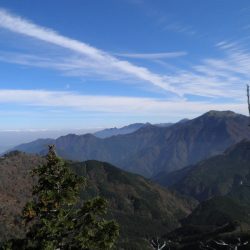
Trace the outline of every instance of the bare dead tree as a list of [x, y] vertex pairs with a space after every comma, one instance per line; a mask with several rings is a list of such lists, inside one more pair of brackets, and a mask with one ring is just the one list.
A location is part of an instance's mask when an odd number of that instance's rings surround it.
[[240, 238], [237, 238], [237, 241], [234, 243], [227, 243], [221, 240], [215, 241], [214, 239], [214, 242], [218, 245], [222, 246], [226, 246], [229, 250], [238, 250], [239, 247], [244, 246], [248, 244], [248, 241], [246, 241], [242, 242]]
[[247, 85], [247, 96], [248, 104], [249, 116], [250, 114], [250, 98], [249, 89], [249, 85]]
[[[153, 249], [158, 250], [162, 250], [167, 246], [167, 242], [166, 241], [160, 242], [159, 238], [157, 236], [156, 239], [151, 239], [150, 241], [150, 245], [151, 245]], [[170, 249], [169, 247], [168, 249]]]
[[[249, 116], [250, 118], [250, 92], [249, 94], [250, 90], [249, 92], [249, 86], [247, 83], [247, 100], [248, 106]], [[250, 127], [250, 124], [249, 125]]]
[[[248, 84], [246, 85], [247, 87], [247, 101], [248, 107], [249, 119], [250, 117], [250, 89]], [[240, 185], [247, 186], [245, 187], [250, 187], [250, 185], [246, 184], [245, 184], [243, 180], [241, 180]], [[250, 121], [248, 125], [249, 127], [250, 125]]]

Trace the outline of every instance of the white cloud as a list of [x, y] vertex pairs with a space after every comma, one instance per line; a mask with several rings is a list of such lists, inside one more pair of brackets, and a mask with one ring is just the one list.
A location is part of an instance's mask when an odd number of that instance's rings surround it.
[[[227, 98], [242, 99], [242, 95], [244, 92], [245, 82], [250, 76], [250, 54], [238, 51], [235, 50], [231, 51], [226, 50], [224, 58], [207, 58], [202, 60], [200, 64], [191, 66], [190, 70], [182, 70], [171, 65], [167, 65], [168, 69], [172, 67], [172, 73], [164, 77], [165, 81], [168, 82], [177, 89], [179, 94], [183, 96], [188, 95], [194, 95], [212, 98]], [[110, 71], [111, 69], [105, 65], [100, 65], [93, 61], [83, 59], [77, 56], [52, 58], [18, 53], [8, 53], [0, 51], [0, 60], [2, 61], [37, 67], [47, 68], [62, 71], [64, 74], [72, 76], [90, 76], [103, 79], [121, 80], [127, 77], [127, 80], [131, 80], [130, 75], [125, 76], [116, 71]], [[166, 63], [160, 60], [153, 60], [156, 62], [165, 66]], [[101, 68], [102, 70], [101, 75], [97, 75]], [[155, 81], [157, 81], [159, 77], [155, 76]], [[139, 70], [136, 74], [140, 74]], [[141, 73], [143, 75], [143, 69]]]
[[232, 110], [241, 113], [247, 113], [247, 108], [245, 103], [220, 103], [202, 102], [186, 101], [188, 100], [170, 101], [162, 100], [151, 98], [146, 98], [122, 96], [104, 96], [82, 95], [77, 93], [64, 91], [52, 92], [54, 91], [34, 90], [16, 90], [2, 89], [0, 92], [0, 103], [8, 103], [20, 105], [28, 105], [36, 107], [45, 106], [45, 107], [62, 108], [70, 108], [81, 111], [93, 112], [110, 113], [116, 114], [119, 116], [120, 114], [135, 115], [142, 116], [140, 115], [156, 116], [171, 117], [194, 117], [212, 109], [215, 110]]
[[146, 59], [151, 59], [149, 60], [156, 59], [173, 58], [185, 56], [187, 55], [187, 52], [183, 51], [179, 51], [175, 52], [171, 52], [153, 53], [116, 53], [115, 55], [122, 57], [129, 58]]
[[163, 76], [156, 74], [152, 72], [146, 68], [137, 66], [133, 64], [126, 61], [119, 60], [113, 56], [103, 51], [93, 47], [85, 43], [63, 36], [58, 33], [54, 31], [35, 24], [18, 16], [9, 13], [3, 9], [0, 9], [0, 27], [4, 28], [13, 32], [17, 33], [40, 40], [49, 43], [71, 50], [78, 53], [83, 56], [87, 57], [90, 64], [95, 64], [94, 70], [98, 69], [100, 74], [102, 72], [113, 71], [117, 71], [135, 78], [138, 80], [146, 81], [152, 84], [165, 90], [173, 92], [178, 94], [177, 90], [169, 84]]
[[[245, 85], [250, 76], [250, 53], [237, 47], [237, 43], [223, 41], [217, 44], [217, 48], [223, 51], [224, 55], [219, 57], [204, 58], [199, 64], [193, 65], [187, 70], [173, 67], [172, 72], [166, 75], [153, 73], [147, 68], [137, 66], [127, 61], [120, 60], [108, 53], [93, 47], [87, 44], [61, 35], [52, 30], [47, 29], [17, 16], [11, 14], [0, 8], [0, 27], [7, 29], [13, 32], [37, 39], [55, 45], [63, 51], [58, 55], [54, 55], [44, 54], [47, 56], [35, 55], [26, 55], [24, 54], [0, 52], [0, 60], [24, 65], [47, 68], [58, 70], [67, 75], [74, 76], [101, 77], [101, 79], [116, 80], [132, 80], [135, 82], [140, 82], [145, 81], [165, 90], [173, 92], [180, 96], [185, 96], [192, 95], [210, 98], [227, 99], [233, 98], [237, 101], [244, 99]], [[143, 54], [137, 53], [131, 54], [121, 53], [120, 56], [131, 58], [152, 59], [158, 63], [165, 64], [160, 59], [172, 56], [182, 56], [187, 52], [177, 51], [178, 52]], [[171, 28], [180, 28], [181, 32], [181, 27], [178, 23]], [[68, 54], [69, 50], [71, 54]]]
[[222, 56], [212, 58], [205, 58], [198, 64], [191, 66], [190, 70], [176, 70], [174, 74], [168, 76], [168, 82], [179, 87], [179, 90], [182, 95], [188, 94], [206, 97], [213, 97], [224, 99], [224, 98], [233, 100], [231, 102], [245, 100], [245, 87], [249, 80], [250, 76], [250, 52], [240, 47], [237, 42], [230, 43], [223, 41], [215, 45], [223, 52]]

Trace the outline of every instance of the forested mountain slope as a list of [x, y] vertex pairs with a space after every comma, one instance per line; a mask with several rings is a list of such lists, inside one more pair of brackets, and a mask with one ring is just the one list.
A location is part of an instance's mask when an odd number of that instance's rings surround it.
[[[172, 191], [162, 188], [141, 176], [126, 172], [106, 163], [95, 161], [89, 161], [85, 162], [68, 162], [69, 166], [79, 175], [86, 177], [87, 183], [87, 188], [80, 193], [83, 200], [89, 198], [99, 195], [107, 199], [109, 204], [109, 217], [114, 218], [120, 224], [121, 230], [120, 245], [127, 249], [135, 243], [145, 244], [146, 235], [162, 234], [179, 226], [179, 220], [187, 216], [196, 205], [197, 203]], [[37, 155], [31, 155], [19, 152], [11, 152], [0, 159], [0, 224], [0, 241], [12, 237], [21, 237], [24, 229], [20, 223], [20, 214], [24, 204], [31, 198], [31, 188], [36, 179], [30, 178], [30, 170], [40, 164], [44, 163], [45, 159]]]
[[230, 147], [222, 154], [210, 158], [202, 161], [197, 164], [169, 174], [170, 175], [159, 175], [154, 178], [154, 180], [165, 186], [170, 186], [173, 188], [186, 195], [192, 196], [199, 200], [206, 200], [214, 196], [223, 195], [229, 193], [233, 189], [241, 185], [248, 184], [250, 181], [250, 141], [244, 140]]
[[[223, 152], [228, 147], [246, 138], [250, 138], [250, 131], [248, 125], [249, 121], [248, 117], [229, 111], [210, 111], [201, 116], [189, 121], [177, 123], [169, 127], [146, 126], [133, 133], [124, 135], [113, 136], [105, 139], [101, 139], [89, 134], [79, 136], [72, 134], [60, 137], [53, 142], [56, 146], [59, 155], [66, 159], [82, 161], [87, 160], [97, 160], [109, 162], [123, 169], [149, 177], [153, 176], [161, 172], [168, 173], [175, 170], [181, 169], [187, 165], [194, 164], [201, 160]], [[28, 152], [46, 153], [45, 141], [35, 142], [22, 145], [14, 148], [18, 150]]]

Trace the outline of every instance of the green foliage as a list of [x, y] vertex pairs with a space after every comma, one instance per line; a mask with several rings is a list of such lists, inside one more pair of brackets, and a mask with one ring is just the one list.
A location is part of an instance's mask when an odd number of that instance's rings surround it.
[[[110, 220], [115, 219], [121, 225], [119, 240], [114, 248], [127, 250], [140, 249], [148, 250], [150, 247], [145, 239], [146, 235], [159, 236], [170, 231], [178, 226], [178, 219], [184, 218], [197, 203], [193, 204], [187, 199], [160, 187], [140, 176], [119, 169], [107, 163], [96, 161], [78, 162], [66, 161], [66, 163], [73, 172], [78, 176], [84, 177], [87, 183], [85, 189], [81, 188], [80, 199], [77, 208], [81, 208], [81, 203], [89, 199], [99, 196], [103, 197], [108, 201], [109, 207], [108, 212], [105, 218]], [[36, 219], [30, 221], [25, 227], [20, 217], [22, 213], [23, 208], [27, 202], [32, 200], [32, 186], [38, 183], [38, 178], [31, 178], [29, 172], [38, 166], [47, 164], [47, 160], [37, 155], [30, 155], [19, 152], [0, 159], [0, 197], [1, 201], [0, 208], [0, 242], [5, 242], [10, 239], [15, 239], [14, 245], [19, 249], [18, 245], [21, 245], [23, 239], [29, 229], [28, 225], [32, 226]], [[139, 209], [135, 209], [136, 200], [142, 205]], [[15, 249], [14, 247], [9, 249]]]
[[[47, 164], [42, 165], [33, 170], [33, 175], [38, 176], [38, 181], [33, 190], [33, 200], [27, 203], [23, 210], [23, 218], [26, 224], [30, 226], [25, 239], [18, 243], [20, 249], [39, 249], [44, 250], [67, 249], [81, 249], [85, 250], [110, 249], [112, 248], [119, 233], [117, 222], [112, 221], [108, 221], [104, 219], [107, 209], [107, 202], [101, 198], [97, 197], [80, 204], [79, 199], [80, 191], [85, 184], [85, 180], [72, 172], [65, 162], [57, 157], [53, 147], [51, 145], [47, 158]], [[18, 241], [11, 241], [6, 244], [5, 249], [15, 249]]]

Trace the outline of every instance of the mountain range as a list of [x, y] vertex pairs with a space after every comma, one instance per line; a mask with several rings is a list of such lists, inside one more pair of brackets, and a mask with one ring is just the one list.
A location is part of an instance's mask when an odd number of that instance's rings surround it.
[[107, 138], [113, 136], [125, 134], [129, 134], [134, 132], [143, 127], [144, 127], [151, 124], [148, 123], [133, 123], [135, 124], [131, 124], [120, 128], [113, 127], [115, 128], [109, 128], [95, 132], [94, 135], [99, 138]]
[[[141, 128], [148, 125], [152, 125], [149, 123], [135, 123], [119, 128], [108, 128], [100, 130], [96, 128], [86, 129], [67, 129], [49, 130], [45, 129], [37, 130], [6, 130], [0, 131], [0, 146], [0, 154], [2, 154], [10, 149], [15, 147], [17, 145], [30, 142], [38, 139], [45, 138], [49, 138], [54, 139], [64, 135], [70, 134], [75, 133], [73, 134], [80, 135], [90, 133], [94, 135], [99, 138], [105, 138], [121, 134], [127, 134], [132, 133]], [[154, 126], [165, 127], [169, 126], [175, 123], [158, 123]], [[184, 122], [188, 119], [183, 119], [178, 122]]]
[[[168, 127], [174, 124], [175, 123], [159, 123], [155, 124], [145, 123], [135, 123], [119, 128], [113, 127], [115, 128], [109, 128], [95, 132], [94, 135], [99, 138], [107, 138], [112, 136], [128, 134], [132, 133], [144, 127], [154, 125], [152, 126], [161, 127]], [[179, 123], [183, 123], [189, 120], [187, 119], [183, 119], [178, 122]]]
[[[87, 199], [99, 195], [106, 198], [109, 204], [109, 217], [117, 220], [121, 227], [121, 234], [117, 249], [150, 249], [146, 237], [154, 235], [164, 236], [178, 243], [178, 249], [200, 249], [197, 242], [217, 237], [232, 237], [247, 232], [250, 228], [249, 212], [250, 206], [250, 190], [249, 185], [250, 177], [249, 173], [250, 159], [249, 155], [250, 141], [243, 141], [231, 147], [222, 154], [207, 159], [185, 169], [183, 177], [178, 176], [179, 171], [169, 174], [177, 177], [170, 188], [174, 191], [162, 188], [141, 176], [124, 171], [104, 162], [94, 161], [79, 162], [67, 161], [67, 163], [73, 171], [87, 180], [87, 188], [81, 192], [81, 199]], [[21, 237], [24, 233], [20, 218], [21, 209], [31, 196], [31, 187], [35, 181], [30, 175], [30, 170], [39, 165], [45, 163], [45, 157], [13, 151], [0, 158], [0, 240], [16, 237]], [[194, 199], [181, 195], [173, 189], [201, 200], [198, 206]], [[201, 190], [198, 194], [195, 190]]]
[[[250, 221], [249, 217], [250, 203], [250, 141], [241, 141], [241, 142], [228, 148], [223, 154], [217, 155], [181, 170], [165, 175], [160, 175], [154, 180], [160, 180], [162, 184], [168, 185], [170, 188], [192, 197], [200, 200], [200, 204], [196, 207], [192, 213], [182, 220], [182, 226], [166, 236], [174, 240], [178, 238], [182, 249], [200, 249], [199, 244], [200, 241], [206, 242], [208, 240], [221, 238], [229, 241], [238, 237], [247, 241], [250, 240], [249, 232], [250, 228]], [[219, 249], [215, 244], [213, 249]], [[249, 247], [241, 249], [249, 249]]]
[[[209, 242], [210, 248], [207, 249], [225, 249], [220, 247], [214, 243], [213, 239], [222, 239], [226, 242], [235, 242], [240, 238], [241, 240], [249, 242], [250, 238], [249, 232], [250, 226], [249, 212], [250, 208], [250, 188], [247, 186], [240, 186], [232, 189], [228, 194], [220, 196], [215, 196], [212, 198], [201, 202], [190, 215], [182, 220], [182, 226], [167, 234], [167, 238], [175, 240], [178, 239], [178, 245], [182, 247], [177, 249], [193, 250], [204, 249], [199, 246], [199, 242]], [[239, 249], [249, 249], [249, 245], [246, 246]]]
[[200, 201], [204, 201], [216, 196], [226, 195], [238, 186], [247, 184], [250, 180], [250, 142], [245, 140], [244, 140], [230, 147], [222, 154], [211, 157], [196, 164], [168, 174], [162, 173], [154, 177], [153, 180], [164, 186], [173, 188], [179, 192], [189, 196], [191, 196]]
[[[147, 235], [161, 234], [163, 232], [167, 232], [179, 226], [179, 220], [187, 216], [197, 204], [194, 200], [180, 195], [175, 192], [165, 189], [141, 176], [123, 171], [107, 163], [96, 161], [76, 162], [68, 161], [67, 163], [72, 170], [79, 175], [85, 177], [87, 181], [87, 188], [80, 193], [83, 200], [94, 197], [99, 195], [107, 199], [109, 204], [109, 217], [117, 220], [121, 226], [119, 246], [123, 249], [139, 249], [143, 244], [146, 250], [149, 245], [145, 239]], [[30, 176], [30, 172], [34, 167], [45, 163], [45, 158], [40, 156], [14, 151], [0, 158], [0, 241], [15, 237], [22, 237], [24, 230], [20, 218], [21, 211], [24, 205], [31, 197], [31, 189], [36, 180]]]
[[55, 144], [59, 155], [66, 159], [79, 161], [90, 160], [96, 160], [109, 162], [125, 170], [140, 174], [146, 177], [154, 176], [162, 172], [167, 173], [183, 168], [188, 165], [195, 164], [201, 160], [220, 153], [230, 146], [246, 138], [250, 138], [249, 121], [248, 117], [229, 111], [210, 111], [194, 119], [183, 122], [176, 123], [170, 126], [162, 127], [151, 125], [144, 126], [133, 133], [114, 136], [102, 139], [91, 134], [79, 135], [71, 134], [57, 138], [56, 140], [40, 140], [18, 146], [13, 149], [31, 153], [46, 154], [46, 146], [49, 142]]
[[8, 150], [16, 146], [17, 145], [30, 142], [38, 139], [39, 138], [50, 138], [54, 139], [59, 137], [60, 136], [65, 135], [71, 133], [80, 134], [89, 133], [93, 133], [97, 131], [97, 129], [92, 128], [94, 129], [57, 129], [53, 130], [41, 129], [30, 129], [24, 130], [26, 129], [8, 130], [0, 130], [0, 154], [2, 154]]
[[[108, 163], [90, 160], [84, 162], [66, 161], [73, 171], [87, 180], [87, 188], [80, 193], [83, 200], [99, 195], [107, 199], [109, 203], [109, 217], [117, 220], [121, 226], [121, 235], [118, 249], [150, 249], [146, 240], [147, 235], [164, 235], [168, 238], [178, 243], [180, 249], [200, 249], [197, 242], [217, 237], [223, 237], [241, 234], [247, 232], [250, 228], [249, 212], [250, 208], [250, 190], [249, 186], [250, 178], [250, 141], [242, 141], [230, 147], [223, 153], [201, 161], [199, 163], [169, 174], [172, 178], [170, 189], [165, 189], [142, 176], [124, 171]], [[45, 157], [14, 151], [0, 158], [0, 230], [1, 240], [11, 237], [22, 236], [23, 232], [19, 215], [24, 204], [31, 196], [31, 187], [35, 181], [28, 174], [35, 166], [45, 163]], [[199, 199], [201, 203], [196, 202], [194, 198]]]

